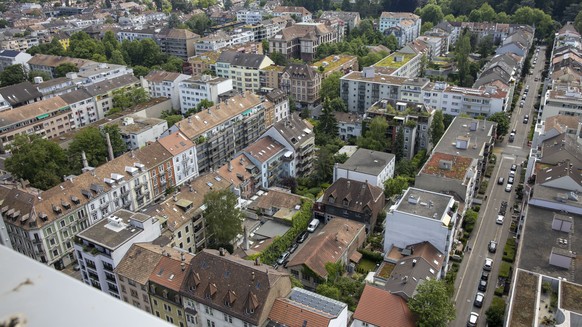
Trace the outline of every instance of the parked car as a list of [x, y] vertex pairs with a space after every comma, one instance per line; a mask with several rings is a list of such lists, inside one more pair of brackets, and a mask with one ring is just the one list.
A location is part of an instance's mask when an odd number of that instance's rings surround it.
[[508, 183], [505, 188], [506, 193], [507, 192], [511, 192], [512, 190], [512, 184], [510, 184]]
[[277, 264], [280, 265], [284, 264], [290, 256], [290, 252], [286, 251], [284, 252], [283, 252], [277, 260]]
[[498, 185], [503, 185], [504, 183], [504, 178], [503, 177], [499, 177], [498, 181]]
[[297, 238], [296, 242], [298, 243], [302, 243], [306, 240], [309, 235], [310, 234], [306, 231], [304, 231], [300, 233]]
[[496, 251], [497, 246], [497, 242], [496, 242], [492, 240], [489, 243], [488, 247], [488, 251], [491, 253], [495, 253]]
[[521, 100], [519, 106], [522, 107], [524, 107], [525, 101], [522, 100], [522, 102]]
[[475, 307], [481, 308], [483, 304], [484, 298], [484, 294], [479, 292], [478, 292], [475, 297], [474, 304]]
[[514, 177], [511, 177], [511, 175], [508, 179], [508, 184], [514, 184]]
[[486, 271], [482, 271], [481, 278], [481, 280], [483, 280], [487, 281], [489, 277], [489, 273]]
[[516, 171], [517, 169], [517, 165], [516, 164], [512, 164], [511, 169], [510, 167], [510, 171]]
[[514, 141], [515, 137], [515, 133], [511, 133], [509, 136], [509, 141], [510, 143]]
[[478, 318], [479, 318], [479, 314], [475, 313], [476, 312], [471, 312], [468, 320], [467, 325], [469, 327], [473, 327], [477, 326]]
[[310, 232], [314, 232], [317, 228], [320, 222], [318, 219], [313, 219], [309, 224], [307, 228], [307, 231]]
[[487, 281], [485, 280], [480, 280], [479, 283], [478, 290], [484, 292], [487, 290]]
[[498, 215], [496, 220], [496, 224], [501, 225], [502, 225], [504, 220], [504, 216], [502, 215]]
[[526, 124], [529, 122], [529, 115], [525, 115], [523, 119], [523, 123]]
[[293, 253], [296, 251], [299, 245], [298, 243], [293, 243], [289, 249], [288, 252], [292, 254]]
[[483, 268], [483, 270], [487, 271], [491, 271], [493, 262], [494, 261], [490, 258], [486, 258], [485, 261]]
[[515, 171], [510, 171], [509, 173], [509, 177], [515, 177]]

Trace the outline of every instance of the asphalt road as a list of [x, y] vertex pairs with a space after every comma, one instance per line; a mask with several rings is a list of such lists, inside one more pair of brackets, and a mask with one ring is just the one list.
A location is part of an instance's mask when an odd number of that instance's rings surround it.
[[[453, 299], [455, 303], [457, 319], [451, 322], [450, 326], [459, 327], [466, 326], [470, 312], [477, 312], [480, 316], [477, 326], [486, 326], [486, 317], [485, 313], [491, 302], [498, 283], [498, 272], [502, 259], [504, 245], [508, 237], [512, 216], [511, 210], [515, 201], [515, 186], [511, 192], [505, 192], [505, 187], [509, 173], [512, 164], [521, 164], [526, 158], [529, 151], [527, 136], [535, 113], [533, 109], [541, 81], [534, 81], [534, 77], [540, 77], [544, 66], [545, 55], [543, 47], [539, 53], [537, 62], [534, 68], [532, 59], [533, 74], [526, 76], [524, 86], [529, 84], [529, 91], [523, 108], [517, 107], [512, 114], [510, 130], [516, 129], [516, 136], [514, 142], [508, 143], [508, 137], [496, 145], [494, 153], [497, 157], [497, 162], [487, 189], [487, 199], [481, 207], [478, 219], [468, 243], [471, 250], [467, 251], [461, 264], [455, 284], [455, 292]], [[493, 268], [489, 276], [485, 299], [482, 308], [476, 308], [473, 304], [481, 276], [485, 258], [493, 258]], [[507, 210], [503, 225], [497, 225], [495, 221], [503, 200], [508, 202]], [[488, 245], [491, 240], [498, 241], [498, 247], [496, 253], [489, 253]], [[528, 114], [530, 118], [528, 124], [523, 123], [524, 114]], [[504, 185], [497, 185], [498, 177], [504, 177]], [[517, 185], [521, 170], [517, 168], [515, 185]]]

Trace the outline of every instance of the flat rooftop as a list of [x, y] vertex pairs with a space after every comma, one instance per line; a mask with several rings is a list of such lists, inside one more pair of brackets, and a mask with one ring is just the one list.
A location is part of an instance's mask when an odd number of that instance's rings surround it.
[[[555, 214], [558, 214], [557, 218], [562, 220], [565, 218], [563, 213], [529, 205], [527, 212], [526, 223], [521, 236], [521, 251], [517, 268], [557, 278], [561, 277], [578, 284], [582, 283], [582, 274], [578, 273], [574, 264], [569, 270], [558, 267], [549, 264], [549, 258], [553, 248], [558, 248], [562, 251], [571, 251], [577, 253], [582, 253], [582, 216], [571, 214], [566, 215], [573, 218], [572, 230], [568, 233], [552, 229], [552, 224]], [[568, 241], [566, 243], [559, 241], [564, 239]], [[534, 195], [537, 191], [537, 185], [535, 190]]]
[[496, 132], [494, 128], [496, 123], [484, 120], [480, 120], [469, 118], [456, 117], [447, 129], [439, 142], [436, 146], [433, 152], [437, 152], [463, 156], [477, 159], [483, 156], [485, 142], [486, 143], [490, 142], [492, 137]]
[[[79, 237], [88, 241], [104, 247], [111, 250], [114, 250], [131, 239], [135, 237], [144, 230], [129, 224], [128, 221], [127, 215], [116, 212], [114, 216], [121, 218], [123, 222], [122, 225], [118, 225], [110, 221], [110, 216], [101, 220], [78, 234]], [[141, 214], [136, 214], [141, 216], [137, 220], [142, 222], [143, 216], [148, 217], [148, 216]]]
[[405, 193], [398, 204], [396, 210], [407, 213], [438, 220], [442, 220], [443, 216], [448, 212], [448, 205], [452, 197], [452, 196], [410, 187]]
[[360, 148], [354, 152], [344, 164], [338, 164], [338, 168], [365, 173], [365, 174], [378, 175], [390, 162], [395, 160], [395, 155], [393, 154], [376, 151]]

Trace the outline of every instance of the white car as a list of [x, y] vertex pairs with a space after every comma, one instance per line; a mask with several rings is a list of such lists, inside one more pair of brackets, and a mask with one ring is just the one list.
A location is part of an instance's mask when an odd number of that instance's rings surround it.
[[479, 292], [477, 292], [475, 297], [474, 304], [475, 307], [477, 307], [481, 308], [483, 304], [484, 298], [484, 294]]
[[477, 326], [478, 318], [479, 318], [479, 314], [474, 312], [471, 312], [468, 320], [467, 325], [469, 327], [473, 327]]
[[505, 188], [506, 193], [507, 192], [511, 192], [512, 190], [512, 184], [510, 184], [508, 183]]
[[484, 265], [483, 270], [487, 271], [491, 271], [493, 262], [494, 261], [490, 258], [486, 258], [485, 261]]
[[502, 215], [498, 215], [496, 220], [496, 224], [501, 225], [502, 225], [504, 220], [504, 216]]

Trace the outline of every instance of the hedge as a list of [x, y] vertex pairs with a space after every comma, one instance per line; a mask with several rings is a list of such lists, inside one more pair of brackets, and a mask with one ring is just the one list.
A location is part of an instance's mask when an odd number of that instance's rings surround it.
[[358, 250], [362, 255], [363, 258], [367, 259], [376, 263], [380, 263], [383, 261], [383, 257], [382, 253], [377, 252], [366, 249], [362, 249]]
[[501, 265], [499, 271], [499, 277], [509, 278], [510, 276], [510, 274], [511, 264], [507, 262], [503, 261], [501, 261]]
[[[302, 201], [303, 202], [299, 211], [295, 213], [292, 219], [292, 228], [287, 231], [283, 236], [277, 236], [274, 240], [260, 255], [261, 261], [267, 264], [273, 264], [279, 256], [291, 246], [299, 234], [306, 229], [312, 217], [312, 211], [313, 201], [308, 199]], [[253, 256], [247, 259], [253, 259], [257, 257], [257, 255]]]
[[508, 238], [504, 248], [503, 261], [510, 262], [508, 263], [513, 263], [515, 259], [515, 240], [512, 238]]

